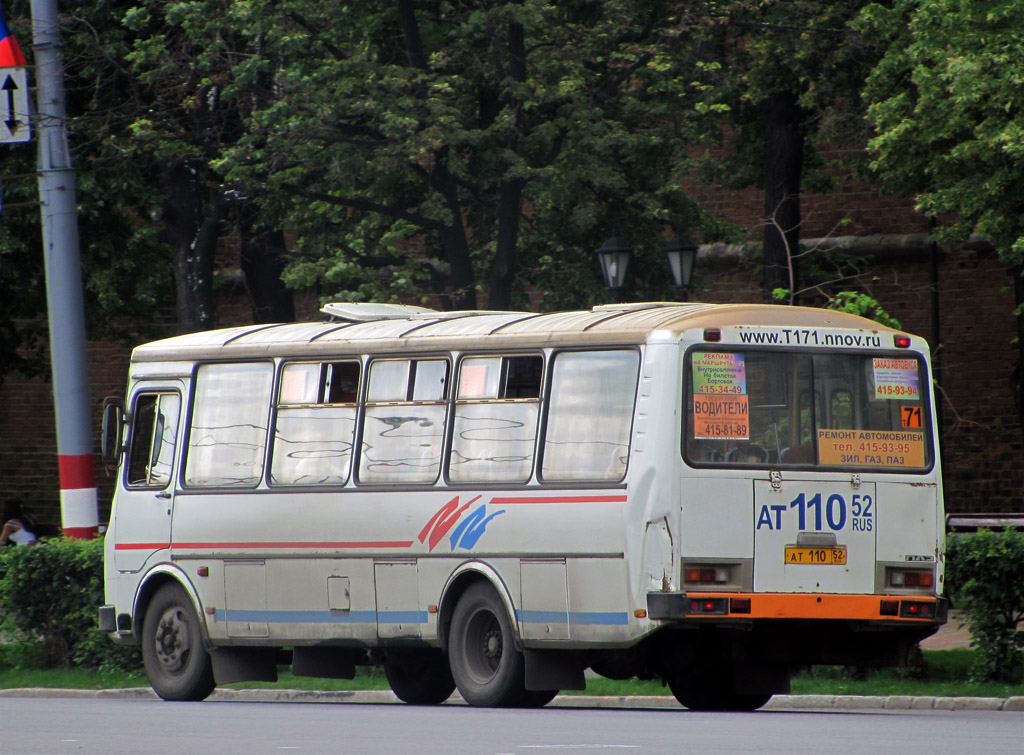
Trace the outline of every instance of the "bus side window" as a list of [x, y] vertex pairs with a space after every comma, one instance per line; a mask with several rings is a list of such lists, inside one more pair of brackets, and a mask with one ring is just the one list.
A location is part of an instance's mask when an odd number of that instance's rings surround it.
[[358, 481], [365, 484], [384, 483], [434, 483], [439, 476], [445, 429], [450, 364], [447, 359], [429, 358], [425, 359], [374, 359], [369, 364], [366, 406], [363, 419], [363, 431], [358, 468]]
[[270, 484], [300, 485], [323, 484], [344, 485], [349, 477], [354, 437], [361, 366], [358, 361], [340, 361], [328, 363], [288, 363], [282, 369], [281, 386], [275, 425]]
[[458, 395], [455, 410], [453, 439], [449, 465], [449, 479], [458, 482], [527, 482], [532, 474], [540, 405], [543, 359], [540, 355], [519, 355], [500, 357], [466, 357], [460, 363]]
[[125, 481], [129, 487], [145, 487], [162, 488], [167, 486], [171, 480], [180, 408], [180, 397], [175, 393], [147, 393], [136, 396], [131, 432], [130, 447]]
[[552, 369], [551, 392], [548, 402], [547, 424], [542, 453], [541, 476], [547, 482], [577, 480], [610, 481], [620, 480], [625, 476], [629, 453], [629, 441], [638, 379], [639, 353], [631, 350], [562, 352], [555, 356]]
[[194, 405], [192, 412], [185, 471], [185, 485], [193, 487], [219, 486], [254, 487], [258, 485], [263, 474], [268, 418], [272, 395], [273, 365], [269, 362], [202, 364], [196, 372]]

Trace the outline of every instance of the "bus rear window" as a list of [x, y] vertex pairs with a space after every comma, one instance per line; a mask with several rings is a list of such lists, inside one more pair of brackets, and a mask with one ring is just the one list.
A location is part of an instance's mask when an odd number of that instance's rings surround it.
[[933, 459], [929, 439], [930, 418], [925, 394], [926, 374], [923, 362], [911, 354], [800, 353], [773, 351], [716, 351], [692, 350], [687, 357], [687, 412], [684, 430], [684, 456], [692, 464], [855, 468], [921, 471], [930, 468]]

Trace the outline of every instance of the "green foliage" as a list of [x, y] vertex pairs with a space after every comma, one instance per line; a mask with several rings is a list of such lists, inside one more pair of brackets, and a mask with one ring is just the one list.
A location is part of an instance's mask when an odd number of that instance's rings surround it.
[[865, 293], [854, 291], [841, 291], [830, 297], [825, 305], [827, 309], [845, 312], [868, 318], [887, 326], [896, 329], [902, 328], [899, 321], [888, 313], [876, 299]]
[[1024, 44], [1024, 22], [1018, 0], [899, 0], [890, 4], [875, 3], [865, 9], [858, 26], [888, 43], [886, 54], [869, 78], [864, 94], [877, 135], [869, 144], [876, 156], [873, 165], [888, 188], [916, 195], [920, 211], [949, 223], [943, 235], [949, 239], [962, 239], [974, 232], [989, 239], [1008, 263], [1020, 265], [1024, 259], [1024, 213], [1021, 209], [1019, 188], [1024, 182], [1024, 92], [1019, 83], [1024, 77], [1024, 61], [1018, 52]]
[[[700, 111], [713, 111], [699, 80], [705, 73], [686, 67], [676, 7], [656, 0], [556, 4], [546, 0], [477, 5], [367, 3], [344, 6], [293, 0], [277, 3], [229, 4], [222, 17], [236, 39], [244, 36], [257, 54], [232, 58], [224, 98], [241, 97], [251, 82], [269, 82], [245, 114], [244, 134], [215, 161], [215, 168], [258, 198], [265, 211], [282, 214], [300, 234], [293, 249], [297, 258], [286, 275], [292, 285], [318, 284], [325, 295], [345, 299], [390, 299], [417, 288], [437, 306], [476, 306], [479, 292], [488, 290], [490, 307], [504, 307], [521, 298], [528, 285], [550, 290], [569, 282], [559, 304], [580, 306], [603, 296], [592, 252], [611, 234], [622, 236], [641, 254], [654, 252], [667, 225], [697, 227], [700, 215], [672, 177], [687, 160], [686, 142]], [[209, 19], [200, 48], [214, 49], [223, 35]], [[664, 286], [664, 274], [639, 284]], [[186, 30], [199, 40], [200, 23]]]
[[7, 664], [28, 666], [42, 664], [51, 667], [78, 667], [87, 669], [132, 671], [139, 668], [141, 659], [137, 648], [117, 646], [97, 627], [97, 611], [103, 600], [103, 539], [87, 541], [61, 538], [46, 540], [38, 546], [5, 548], [0, 555], [0, 611], [4, 635], [17, 651], [5, 653]]
[[948, 539], [946, 557], [946, 589], [956, 605], [966, 611], [973, 639], [972, 643], [978, 650], [974, 671], [976, 678], [983, 680], [1018, 682], [1024, 680], [1024, 589], [1024, 532], [1011, 528], [1001, 532], [985, 530], [970, 534], [955, 535]]
[[[705, 164], [705, 168], [728, 188], [762, 187], [773, 178], [764, 175], [765, 126], [763, 105], [774, 94], [787, 91], [795, 95], [801, 117], [798, 127], [806, 137], [803, 155], [803, 183], [814, 191], [829, 192], [834, 182], [817, 147], [822, 144], [861, 143], [867, 136], [858, 94], [878, 52], [873, 39], [858, 32], [851, 24], [868, 0], [789, 0], [785, 2], [763, 2], [759, 0], [708, 0], [699, 53], [716, 60], [717, 72], [712, 82], [729, 151], [720, 165]], [[846, 160], [863, 160], [861, 154], [851, 151]]]

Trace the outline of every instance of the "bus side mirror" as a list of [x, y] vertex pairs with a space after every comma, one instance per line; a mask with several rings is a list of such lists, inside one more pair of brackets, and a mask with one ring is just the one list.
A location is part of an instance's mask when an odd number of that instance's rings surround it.
[[109, 397], [104, 400], [103, 408], [100, 443], [101, 447], [101, 460], [107, 464], [117, 464], [122, 450], [123, 424], [123, 402], [120, 398]]

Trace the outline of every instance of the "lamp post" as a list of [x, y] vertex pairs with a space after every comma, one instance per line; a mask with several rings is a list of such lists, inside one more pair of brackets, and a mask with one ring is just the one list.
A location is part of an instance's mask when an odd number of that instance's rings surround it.
[[609, 292], [612, 303], [621, 303], [623, 286], [627, 269], [632, 253], [632, 249], [625, 245], [613, 236], [606, 241], [596, 252], [601, 265], [606, 287]]
[[667, 244], [664, 251], [668, 259], [674, 281], [680, 301], [688, 302], [688, 293], [698, 250], [698, 246], [688, 236], [676, 234]]

